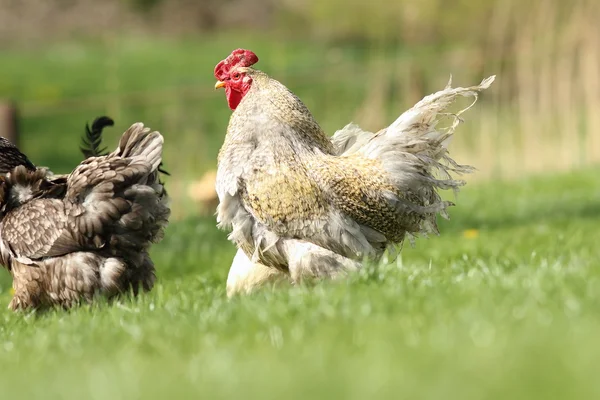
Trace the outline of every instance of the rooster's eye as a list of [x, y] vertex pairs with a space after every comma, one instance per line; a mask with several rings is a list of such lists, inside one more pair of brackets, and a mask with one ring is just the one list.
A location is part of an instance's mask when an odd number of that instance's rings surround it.
[[235, 79], [239, 79], [240, 75], [239, 73], [234, 73], [233, 78]]

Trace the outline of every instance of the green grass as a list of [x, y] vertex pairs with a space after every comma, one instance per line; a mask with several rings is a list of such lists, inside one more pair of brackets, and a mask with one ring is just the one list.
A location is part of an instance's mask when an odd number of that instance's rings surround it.
[[[525, 399], [538, 398], [593, 399], [600, 395], [596, 366], [600, 355], [600, 253], [597, 227], [600, 222], [600, 183], [594, 170], [568, 175], [530, 179], [508, 184], [469, 185], [459, 196], [451, 221], [441, 223], [441, 236], [418, 240], [415, 249], [407, 245], [396, 263], [378, 268], [370, 267], [345, 281], [322, 283], [314, 287], [267, 288], [251, 296], [228, 301], [225, 296], [225, 278], [234, 250], [223, 233], [215, 230], [213, 219], [191, 219], [171, 224], [164, 241], [152, 250], [160, 280], [152, 293], [111, 305], [100, 304], [67, 312], [56, 311], [37, 316], [0, 311], [0, 383], [3, 398], [120, 399], [143, 398], [390, 398]], [[0, 280], [2, 309], [9, 303], [9, 276], [5, 272]]]

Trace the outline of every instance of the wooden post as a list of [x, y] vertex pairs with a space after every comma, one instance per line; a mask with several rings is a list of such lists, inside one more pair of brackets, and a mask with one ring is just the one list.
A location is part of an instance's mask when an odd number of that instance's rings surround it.
[[15, 104], [9, 101], [0, 100], [0, 136], [4, 137], [17, 146], [19, 137], [18, 121], [17, 108]]

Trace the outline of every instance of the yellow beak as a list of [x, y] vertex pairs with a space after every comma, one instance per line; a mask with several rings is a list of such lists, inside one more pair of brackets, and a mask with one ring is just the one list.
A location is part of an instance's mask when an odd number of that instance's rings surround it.
[[221, 81], [217, 81], [215, 84], [215, 89], [217, 89], [225, 87], [225, 82]]

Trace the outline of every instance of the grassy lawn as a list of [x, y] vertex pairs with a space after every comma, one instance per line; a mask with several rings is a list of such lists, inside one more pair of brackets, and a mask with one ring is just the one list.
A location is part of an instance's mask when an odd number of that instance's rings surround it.
[[[597, 398], [600, 394], [596, 368], [600, 353], [600, 253], [597, 233], [600, 220], [600, 183], [595, 170], [568, 175], [531, 179], [509, 184], [472, 185], [461, 192], [450, 222], [443, 222], [441, 236], [418, 240], [415, 248], [405, 247], [401, 257], [391, 265], [367, 269], [346, 281], [309, 287], [266, 289], [250, 297], [226, 300], [223, 284], [234, 249], [214, 227], [213, 219], [191, 219], [171, 224], [164, 241], [152, 251], [161, 278], [154, 291], [139, 298], [77, 310], [25, 316], [0, 311], [0, 384], [3, 398], [119, 399], [134, 398], [308, 398], [453, 398], [466, 399]], [[8, 273], [3, 273], [0, 303], [3, 311], [10, 298]]]

